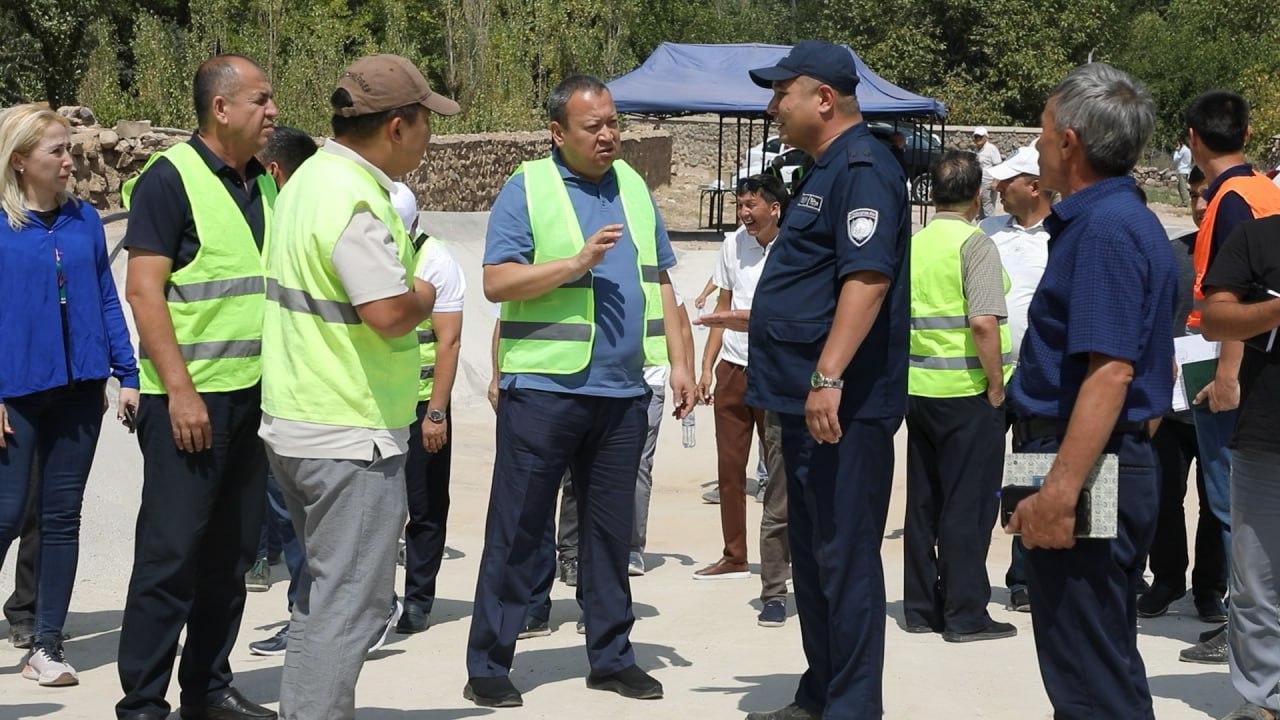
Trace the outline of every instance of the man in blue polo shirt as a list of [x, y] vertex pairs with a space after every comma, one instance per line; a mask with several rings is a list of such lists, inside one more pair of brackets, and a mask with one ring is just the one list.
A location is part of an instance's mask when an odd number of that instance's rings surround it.
[[518, 633], [524, 626], [531, 591], [539, 576], [543, 538], [565, 470], [572, 465], [580, 534], [579, 581], [591, 673], [586, 685], [640, 699], [662, 698], [662, 684], [637, 667], [629, 636], [634, 621], [628, 577], [628, 559], [635, 513], [635, 483], [647, 429], [649, 394], [643, 366], [671, 362], [670, 383], [680, 418], [693, 409], [695, 390], [668, 269], [676, 264], [669, 238], [643, 179], [617, 156], [621, 146], [617, 112], [608, 88], [596, 78], [575, 75], [561, 82], [548, 99], [553, 150], [550, 157], [524, 163], [501, 191], [492, 209], [486, 240], [484, 288], [488, 300], [503, 303], [497, 353], [500, 372], [494, 475], [467, 653], [468, 682], [463, 696], [484, 707], [521, 706], [523, 698], [508, 678]]
[[775, 66], [751, 71], [753, 82], [774, 89], [768, 112], [776, 118], [783, 142], [803, 149], [816, 159], [813, 168], [794, 189], [792, 202], [759, 281], [749, 321], [751, 361], [746, 404], [779, 413], [788, 486], [789, 535], [792, 553], [794, 589], [807, 665], [792, 704], [777, 711], [747, 715], [754, 720], [786, 720], [866, 718], [882, 715], [885, 591], [880, 552], [893, 474], [893, 437], [905, 413], [909, 307], [907, 255], [910, 231], [904, 172], [890, 150], [869, 132], [856, 100], [857, 72], [850, 49], [821, 41], [803, 41]]
[[[1075, 69], [1050, 95], [1042, 115], [1042, 135], [1038, 142], [1042, 185], [1063, 195], [1044, 223], [1050, 234], [1047, 268], [1029, 308], [1029, 323], [1008, 397], [1017, 416], [1014, 430], [1016, 451], [1058, 455], [1039, 492], [1020, 503], [1006, 530], [1022, 534], [1038, 659], [1045, 687], [1058, 720], [1153, 718], [1152, 703], [1136, 639], [1136, 602], [1144, 561], [1153, 536], [1159, 498], [1156, 460], [1148, 434], [1148, 422], [1170, 410], [1172, 391], [1172, 321], [1179, 274], [1164, 229], [1144, 204], [1130, 172], [1153, 130], [1155, 109], [1149, 92], [1123, 72], [1099, 62]], [[1074, 540], [1075, 512], [1082, 485], [1101, 453], [1119, 454], [1117, 538]]]

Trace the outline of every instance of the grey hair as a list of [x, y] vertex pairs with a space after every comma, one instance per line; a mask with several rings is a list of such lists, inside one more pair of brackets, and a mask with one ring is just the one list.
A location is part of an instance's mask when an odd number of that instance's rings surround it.
[[548, 115], [551, 120], [563, 125], [567, 123], [567, 105], [574, 95], [578, 93], [608, 93], [609, 90], [605, 83], [595, 76], [583, 74], [575, 74], [564, 79], [554, 88], [548, 97], [547, 103]]
[[1086, 160], [1094, 171], [1109, 177], [1126, 175], [1131, 171], [1153, 133], [1156, 111], [1154, 101], [1146, 87], [1126, 73], [1106, 63], [1091, 63], [1075, 68], [1051, 93], [1049, 98], [1055, 102], [1054, 109], [1056, 130], [1060, 132], [1070, 129], [1074, 131], [1084, 147]]

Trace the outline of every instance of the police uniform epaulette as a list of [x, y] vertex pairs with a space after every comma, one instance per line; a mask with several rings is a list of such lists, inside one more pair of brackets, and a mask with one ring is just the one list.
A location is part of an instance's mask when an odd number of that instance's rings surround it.
[[850, 165], [861, 164], [874, 164], [874, 158], [870, 143], [876, 141], [871, 138], [859, 138], [850, 143], [848, 151], [848, 159]]

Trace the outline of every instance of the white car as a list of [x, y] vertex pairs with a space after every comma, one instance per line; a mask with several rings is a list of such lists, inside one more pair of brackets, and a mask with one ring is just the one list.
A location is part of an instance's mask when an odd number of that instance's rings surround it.
[[772, 136], [764, 142], [751, 147], [742, 159], [734, 183], [748, 177], [761, 173], [767, 168], [769, 163], [781, 158], [780, 176], [784, 183], [790, 187], [794, 174], [804, 160], [804, 153], [798, 149], [782, 142], [778, 136]]

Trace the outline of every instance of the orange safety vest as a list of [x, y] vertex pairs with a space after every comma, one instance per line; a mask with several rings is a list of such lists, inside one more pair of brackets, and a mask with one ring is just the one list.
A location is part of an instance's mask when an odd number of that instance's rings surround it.
[[1224, 181], [1209, 204], [1198, 230], [1193, 255], [1195, 275], [1193, 290], [1193, 309], [1187, 319], [1187, 326], [1199, 329], [1201, 321], [1200, 309], [1204, 300], [1202, 288], [1203, 279], [1208, 269], [1217, 212], [1223, 198], [1229, 192], [1235, 192], [1248, 204], [1255, 219], [1273, 215], [1280, 214], [1280, 188], [1265, 176], [1255, 172], [1248, 176], [1231, 177]]

